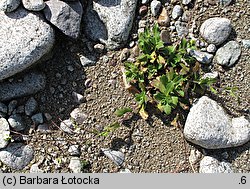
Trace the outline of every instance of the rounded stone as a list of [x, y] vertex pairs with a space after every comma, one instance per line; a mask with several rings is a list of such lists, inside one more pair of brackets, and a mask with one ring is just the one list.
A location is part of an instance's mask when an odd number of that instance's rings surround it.
[[27, 10], [34, 11], [40, 11], [44, 9], [45, 8], [45, 4], [43, 0], [22, 0], [23, 5]]
[[0, 10], [4, 11], [5, 12], [11, 12], [17, 9], [21, 2], [21, 0], [0, 0]]

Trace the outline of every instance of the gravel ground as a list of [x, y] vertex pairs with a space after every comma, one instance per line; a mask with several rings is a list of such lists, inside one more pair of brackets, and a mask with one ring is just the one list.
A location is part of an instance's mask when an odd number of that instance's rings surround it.
[[[82, 67], [80, 61], [82, 55], [88, 56], [93, 55], [93, 51], [85, 46], [93, 45], [88, 40], [74, 41], [59, 35], [52, 59], [31, 69], [44, 71], [47, 76], [47, 84], [45, 90], [36, 94], [35, 98], [39, 101], [41, 112], [48, 113], [52, 116], [52, 120], [48, 122], [51, 130], [46, 133], [35, 131], [29, 134], [27, 142], [35, 148], [35, 157], [31, 164], [38, 163], [40, 169], [46, 172], [72, 172], [68, 167], [70, 159], [68, 149], [70, 145], [78, 144], [81, 149], [80, 159], [86, 164], [84, 172], [118, 172], [126, 167], [132, 172], [170, 172], [174, 173], [185, 172], [191, 173], [198, 172], [199, 162], [192, 164], [188, 160], [191, 150], [200, 151], [203, 155], [215, 155], [230, 162], [235, 172], [250, 172], [250, 142], [240, 147], [228, 149], [214, 150], [204, 150], [187, 142], [184, 138], [182, 132], [183, 125], [176, 127], [170, 125], [169, 118], [161, 115], [154, 111], [150, 111], [151, 116], [148, 122], [133, 114], [130, 119], [122, 121], [122, 126], [107, 137], [98, 136], [97, 132], [101, 132], [105, 126], [117, 121], [114, 111], [118, 108], [125, 107], [134, 107], [135, 103], [131, 94], [124, 89], [120, 67], [123, 63], [119, 59], [122, 50], [99, 54], [95, 53], [100, 60], [93, 66]], [[237, 95], [239, 96], [239, 101], [225, 93], [216, 96], [212, 95], [227, 111], [231, 116], [240, 116], [244, 115], [249, 118], [250, 68], [250, 50], [243, 48], [239, 62], [233, 67], [229, 69], [224, 69], [214, 64], [211, 69], [220, 73], [220, 87], [231, 86], [238, 87]], [[218, 16], [229, 18], [232, 22], [235, 32], [230, 38], [239, 41], [250, 38], [250, 1], [240, 0], [227, 7], [220, 7], [212, 4], [211, 0], [195, 1], [189, 10], [191, 18], [189, 24], [196, 18], [196, 26], [200, 26], [202, 22], [211, 17]], [[82, 125], [77, 125], [78, 133], [71, 135], [58, 129], [61, 120], [68, 119], [71, 111], [78, 106], [88, 117]], [[101, 152], [101, 148], [110, 148], [122, 151], [125, 155], [125, 160], [122, 166], [118, 167]], [[73, 101], [72, 92], [83, 94], [84, 100], [80, 105]], [[137, 32], [138, 19], [132, 31], [131, 41]], [[154, 18], [148, 13], [143, 19], [149, 20], [149, 23], [153, 23]], [[6, 172], [15, 172], [2, 165], [2, 170]], [[29, 172], [29, 165], [24, 171]], [[173, 8], [171, 4], [169, 12]]]

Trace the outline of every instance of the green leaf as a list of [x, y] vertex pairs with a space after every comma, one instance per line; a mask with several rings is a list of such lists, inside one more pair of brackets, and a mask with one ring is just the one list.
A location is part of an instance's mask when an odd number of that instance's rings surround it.
[[168, 104], [164, 105], [163, 108], [164, 112], [168, 115], [171, 114], [171, 106]]
[[174, 96], [170, 97], [172, 98], [172, 103], [176, 106], [178, 103], [178, 97]]
[[130, 108], [124, 107], [126, 108], [121, 108], [116, 110], [115, 113], [118, 117], [120, 117], [124, 115], [124, 114], [128, 112], [132, 112], [132, 109]]

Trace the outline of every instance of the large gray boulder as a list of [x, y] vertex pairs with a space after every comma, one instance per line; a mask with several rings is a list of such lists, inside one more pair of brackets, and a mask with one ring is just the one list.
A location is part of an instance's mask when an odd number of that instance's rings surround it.
[[218, 45], [222, 44], [229, 36], [231, 32], [232, 28], [230, 20], [226, 18], [214, 17], [215, 18], [210, 18], [205, 21], [201, 26], [200, 29], [200, 33], [203, 38], [209, 43], [213, 44]]
[[215, 56], [216, 62], [220, 65], [230, 67], [234, 65], [237, 61], [239, 58], [241, 54], [241, 49], [239, 43], [238, 43], [235, 41], [229, 41], [229, 42], [225, 44], [225, 45], [218, 49]]
[[84, 17], [84, 28], [86, 35], [95, 41], [99, 41], [105, 44], [108, 49], [116, 49], [122, 47], [126, 43], [132, 26], [136, 8], [137, 0], [119, 0], [121, 1], [113, 0], [100, 0], [96, 1], [90, 0], [86, 11], [86, 15]]
[[54, 34], [53, 30], [50, 25], [45, 22], [41, 13], [34, 13], [27, 11], [22, 8], [20, 8], [15, 11], [10, 13], [5, 13], [0, 11], [0, 62], [0, 81], [22, 71], [36, 62], [46, 54], [50, 51], [54, 43]]
[[65, 2], [57, 0], [51, 0], [45, 2], [47, 6], [45, 7], [44, 12], [46, 19], [50, 22], [60, 30], [66, 35], [73, 38], [78, 38], [80, 33], [80, 28], [83, 11], [83, 9], [82, 4], [78, 1], [65, 3]]
[[18, 8], [19, 4], [20, 6], [21, 0], [0, 0], [0, 11], [9, 12], [11, 12]]
[[224, 111], [221, 106], [218, 105], [217, 102], [205, 96], [204, 96], [199, 99], [197, 103], [194, 104], [189, 113], [185, 124], [184, 131], [184, 135], [187, 140], [202, 147], [209, 149], [218, 149], [223, 148], [234, 147], [242, 145], [246, 143], [250, 140], [250, 123], [243, 117], [235, 118], [231, 119]]

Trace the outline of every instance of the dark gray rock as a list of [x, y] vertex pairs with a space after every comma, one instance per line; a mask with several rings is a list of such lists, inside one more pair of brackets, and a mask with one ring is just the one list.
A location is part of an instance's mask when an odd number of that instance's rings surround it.
[[4, 114], [7, 114], [8, 112], [8, 108], [5, 104], [0, 102], [0, 112]]
[[38, 131], [42, 133], [48, 133], [46, 132], [50, 131], [49, 126], [46, 124], [40, 124], [39, 126], [38, 124], [37, 131]]
[[224, 66], [230, 67], [234, 65], [237, 61], [239, 58], [241, 54], [241, 49], [239, 44], [235, 41], [229, 41], [229, 42], [225, 44], [225, 45], [218, 49], [215, 55], [215, 58], [218, 64]]
[[17, 100], [13, 100], [9, 102], [8, 107], [8, 115], [11, 115], [13, 113], [16, 108], [18, 103]]
[[44, 89], [46, 83], [46, 79], [45, 75], [31, 72], [27, 74], [23, 77], [22, 82], [15, 82], [9, 83], [8, 81], [1, 83], [0, 84], [0, 101], [6, 101], [17, 98], [21, 97], [26, 96], [37, 93], [39, 91]]
[[5, 148], [7, 146], [9, 142], [10, 132], [9, 124], [5, 118], [0, 118], [0, 149]]
[[30, 116], [36, 112], [38, 108], [38, 104], [36, 100], [35, 101], [34, 97], [30, 97], [26, 103], [25, 106], [25, 114], [29, 116]]
[[45, 4], [43, 0], [22, 0], [23, 5], [25, 8], [26, 9], [32, 11], [40, 11], [45, 8]]
[[169, 31], [167, 30], [162, 30], [160, 34], [161, 40], [166, 44], [171, 44], [172, 43]]
[[86, 11], [86, 15], [84, 17], [84, 28], [86, 36], [90, 37], [93, 41], [99, 41], [107, 46], [108, 49], [116, 49], [122, 47], [127, 41], [132, 26], [136, 8], [137, 0], [118, 0], [120, 1], [102, 0], [96, 1], [90, 0]]
[[31, 118], [35, 125], [42, 124], [43, 124], [44, 120], [43, 118], [43, 114], [42, 113], [38, 113], [34, 115], [31, 117]]
[[65, 2], [57, 0], [51, 0], [45, 2], [47, 6], [45, 7], [44, 12], [46, 19], [52, 23], [54, 25], [66, 35], [73, 38], [78, 38], [80, 33], [80, 28], [83, 11], [83, 9], [82, 4], [78, 1], [65, 3]]
[[5, 164], [13, 169], [20, 170], [21, 170], [27, 166], [31, 161], [32, 160], [34, 155], [34, 151], [32, 147], [28, 145], [24, 145], [21, 143], [10, 143], [6, 148], [0, 151], [0, 160]]
[[200, 33], [203, 38], [209, 43], [216, 44], [214, 45], [219, 45], [223, 43], [229, 36], [231, 32], [232, 28], [230, 20], [226, 18], [214, 17], [215, 18], [210, 18], [205, 21], [201, 26], [200, 29]]
[[1, 0], [0, 3], [0, 10], [6, 12], [11, 12], [17, 9], [21, 2], [21, 0]]
[[250, 140], [250, 123], [243, 117], [235, 118], [231, 119], [217, 103], [209, 98], [203, 95], [193, 106], [190, 110], [189, 114], [188, 114], [184, 129], [184, 135], [187, 140], [193, 143], [208, 149], [216, 149], [234, 147], [242, 145], [246, 143]]
[[26, 127], [26, 126], [21, 115], [17, 114], [13, 114], [15, 115], [11, 115], [8, 120], [9, 124], [13, 129], [17, 131], [21, 131], [25, 129]]
[[189, 54], [193, 57], [199, 62], [203, 64], [209, 64], [211, 63], [213, 59], [213, 55], [206, 52], [204, 52], [197, 50], [189, 50]]
[[200, 164], [199, 173], [233, 173], [233, 171], [231, 167], [231, 164], [227, 162], [221, 161], [223, 162], [218, 161], [216, 158], [208, 156], [206, 156], [201, 160]]
[[49, 53], [54, 43], [54, 32], [51, 26], [45, 22], [42, 14], [38, 12], [34, 13], [26, 10], [20, 7], [15, 11], [10, 13], [6, 13], [0, 11], [0, 48], [0, 81], [13, 75], [24, 70], [32, 65]]

